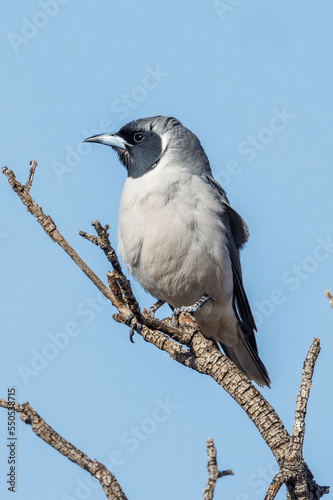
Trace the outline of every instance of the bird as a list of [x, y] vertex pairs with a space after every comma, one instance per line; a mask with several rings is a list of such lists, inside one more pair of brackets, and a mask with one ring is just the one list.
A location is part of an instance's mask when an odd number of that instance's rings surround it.
[[249, 229], [242, 217], [231, 207], [225, 191], [214, 178], [208, 158], [198, 138], [176, 118], [159, 115], [135, 120], [126, 124], [116, 133], [104, 133], [90, 137], [83, 141], [111, 146], [128, 172], [120, 200], [118, 223], [118, 252], [130, 272], [147, 292], [158, 300], [157, 307], [167, 302], [176, 314], [183, 310], [192, 312], [203, 335], [220, 346], [228, 358], [251, 380], [262, 386], [270, 386], [270, 377], [259, 355], [255, 336], [256, 324], [244, 289], [240, 259], [240, 251], [249, 238]]

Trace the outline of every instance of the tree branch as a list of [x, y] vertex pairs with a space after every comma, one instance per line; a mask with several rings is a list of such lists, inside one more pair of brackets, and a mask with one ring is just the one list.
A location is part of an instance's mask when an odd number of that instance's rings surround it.
[[326, 289], [325, 296], [328, 298], [330, 306], [333, 308], [333, 297], [330, 293], [328, 289], [327, 291]]
[[[11, 186], [31, 214], [34, 215], [38, 222], [51, 239], [55, 242], [58, 243], [87, 276], [104, 295], [112, 301], [113, 296], [109, 289], [83, 261], [75, 251], [67, 242], [56, 228], [56, 224], [50, 216], [45, 215], [43, 211], [31, 197], [29, 193], [33, 176], [33, 164], [25, 187], [16, 180], [14, 173], [6, 167], [2, 167], [2, 172], [6, 175]], [[36, 162], [34, 167], [35, 169], [37, 164]]]
[[292, 432], [292, 449], [300, 459], [302, 456], [303, 445], [305, 430], [305, 420], [307, 405], [311, 387], [314, 368], [317, 359], [320, 351], [320, 342], [318, 338], [314, 338], [306, 356], [304, 363], [300, 386], [296, 402], [296, 406], [293, 429]]
[[28, 179], [24, 187], [25, 192], [28, 194], [32, 185], [33, 180], [35, 171], [37, 166], [37, 162], [36, 160], [32, 160], [30, 163], [31, 167], [29, 172]]
[[264, 498], [264, 500], [273, 500], [280, 489], [280, 488], [284, 482], [284, 475], [283, 473], [280, 469], [279, 471], [273, 479], [266, 494]]
[[314, 367], [320, 351], [320, 342], [318, 338], [314, 338], [308, 352], [304, 362], [300, 386], [296, 402], [296, 407], [293, 427], [289, 451], [280, 467], [279, 471], [272, 481], [266, 494], [264, 500], [269, 500], [274, 499], [282, 484], [285, 483], [288, 490], [290, 500], [305, 499], [316, 499], [329, 492], [329, 488], [317, 485], [312, 474], [303, 458], [303, 446], [305, 431], [305, 419], [308, 400], [314, 371]]
[[213, 439], [209, 438], [206, 441], [208, 460], [207, 466], [209, 475], [208, 479], [207, 484], [203, 492], [203, 500], [212, 500], [214, 496], [214, 492], [217, 480], [222, 477], [229, 475], [233, 475], [234, 474], [232, 470], [218, 471], [217, 465], [216, 450], [214, 444]]
[[83, 469], [86, 470], [99, 481], [108, 500], [128, 500], [115, 477], [102, 463], [90, 459], [81, 451], [63, 438], [39, 416], [37, 412], [26, 402], [22, 404], [17, 403], [13, 404], [4, 399], [0, 399], [0, 407], [6, 408], [18, 412], [21, 420], [27, 424], [29, 424], [36, 435], [60, 453]]
[[107, 225], [103, 227], [96, 219], [91, 224], [95, 229], [99, 237], [91, 236], [87, 233], [83, 231], [80, 231], [79, 234], [83, 237], [91, 241], [96, 245], [100, 246], [100, 247], [104, 252], [107, 258], [112, 265], [114, 269], [117, 273], [122, 274], [122, 270], [118, 259], [116, 254], [114, 250], [110, 244], [108, 232], [109, 226]]
[[104, 284], [82, 260], [58, 231], [52, 218], [45, 215], [29, 194], [33, 173], [26, 190], [17, 180], [12, 172], [5, 166], [2, 170], [12, 187], [49, 236], [61, 246], [96, 286], [112, 303], [119, 311], [113, 316], [116, 321], [134, 327], [139, 323], [143, 327], [138, 331], [144, 339], [169, 354], [172, 359], [203, 374], [209, 375], [225, 390], [229, 393], [248, 415], [273, 453], [280, 467], [280, 472], [273, 481], [274, 485], [267, 494], [272, 495], [272, 489], [280, 483], [286, 483], [291, 500], [307, 498], [316, 500], [328, 492], [328, 487], [318, 486], [302, 456], [302, 448], [305, 427], [304, 421], [314, 365], [319, 352], [319, 339], [314, 339], [305, 362], [300, 390], [297, 402], [294, 428], [291, 438], [274, 409], [247, 378], [234, 364], [230, 359], [223, 355], [212, 341], [203, 337], [193, 319], [189, 322], [185, 315], [181, 318], [182, 322], [178, 328], [172, 327], [169, 319], [160, 321], [143, 314], [133, 294], [130, 283], [122, 272], [118, 259], [109, 241], [107, 232], [108, 226], [103, 227], [97, 220], [92, 223], [98, 236], [91, 236], [83, 232], [79, 233], [84, 237], [96, 245], [100, 246], [115, 269], [107, 274], [109, 288]]

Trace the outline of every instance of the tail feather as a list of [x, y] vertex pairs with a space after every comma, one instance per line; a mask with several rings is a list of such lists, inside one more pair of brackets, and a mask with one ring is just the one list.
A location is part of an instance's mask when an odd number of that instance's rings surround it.
[[226, 355], [231, 359], [240, 370], [243, 371], [250, 380], [254, 380], [258, 385], [270, 387], [271, 382], [267, 371], [257, 352], [253, 349], [251, 345], [247, 340], [246, 334], [239, 328], [238, 344], [234, 347], [227, 346], [220, 342], [219, 342]]

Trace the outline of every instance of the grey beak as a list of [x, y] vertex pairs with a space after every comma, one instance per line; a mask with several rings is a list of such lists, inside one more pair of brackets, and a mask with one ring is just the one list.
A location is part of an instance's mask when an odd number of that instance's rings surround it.
[[132, 146], [128, 143], [121, 137], [116, 134], [112, 133], [105, 133], [98, 135], [92, 136], [84, 140], [83, 142], [93, 142], [103, 144], [109, 146], [116, 147], [122, 149], [127, 150], [127, 146]]

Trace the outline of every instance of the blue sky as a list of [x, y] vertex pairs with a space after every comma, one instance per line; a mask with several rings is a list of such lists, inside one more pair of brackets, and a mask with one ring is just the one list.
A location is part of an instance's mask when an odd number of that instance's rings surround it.
[[[130, 1], [24, 0], [0, 5], [1, 42], [1, 164], [12, 168], [20, 181], [26, 181], [30, 160], [37, 158], [38, 165], [31, 195], [54, 219], [63, 235], [103, 280], [109, 267], [101, 251], [78, 236], [79, 230], [91, 231], [90, 222], [95, 219], [110, 225], [110, 240], [117, 246], [117, 210], [126, 172], [109, 148], [83, 144], [82, 140], [93, 133], [115, 131], [132, 119], [160, 114], [175, 116], [198, 135], [211, 162], [215, 177], [225, 188], [233, 206], [249, 224], [251, 237], [242, 254], [245, 287], [258, 324], [258, 347], [272, 380], [272, 388], [262, 390], [290, 431], [303, 361], [313, 336], [319, 336], [323, 347], [316, 366], [306, 423], [305, 458], [319, 484], [332, 484], [332, 416], [331, 374], [333, 313], [324, 295], [326, 288], [333, 290], [332, 171], [332, 3], [305, 0], [292, 2], [236, 1]], [[109, 465], [130, 499], [199, 499], [207, 478], [205, 438], [214, 437], [220, 469], [232, 468], [236, 476], [224, 478], [217, 485], [215, 499], [254, 500], [262, 498], [276, 470], [274, 459], [251, 422], [230, 397], [211, 380], [181, 366], [137, 336], [134, 346], [129, 341], [127, 328], [112, 321], [113, 310], [79, 269], [46, 235], [26, 211], [3, 177], [0, 182], [1, 334], [0, 395], [6, 397], [8, 388], [14, 385], [18, 402], [28, 401], [50, 425], [88, 455]], [[45, 445], [17, 419], [17, 499], [54, 500], [103, 499], [103, 491], [82, 470]], [[0, 411], [0, 497], [11, 498], [4, 478], [7, 471], [7, 415]], [[132, 280], [134, 290], [142, 306], [150, 306], [152, 299]], [[286, 498], [282, 490], [277, 498]]]

